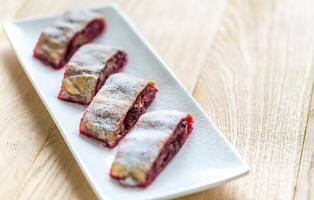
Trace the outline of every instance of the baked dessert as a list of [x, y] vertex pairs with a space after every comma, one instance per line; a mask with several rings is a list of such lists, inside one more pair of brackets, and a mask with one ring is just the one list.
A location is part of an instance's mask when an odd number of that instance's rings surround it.
[[105, 146], [112, 148], [119, 142], [135, 124], [140, 116], [144, 113], [155, 97], [157, 90], [154, 82], [141, 79], [122, 73], [117, 73], [110, 76], [102, 88], [101, 88], [88, 107], [81, 120], [80, 125], [80, 134], [87, 136], [101, 143]]
[[127, 60], [127, 54], [121, 50], [114, 48], [109, 47], [95, 44], [86, 44], [79, 49], [72, 57], [66, 65], [66, 69], [62, 83], [61, 89], [59, 93], [58, 98], [63, 100], [85, 104], [89, 104], [92, 100], [98, 91], [103, 85], [106, 80], [110, 75], [119, 71], [125, 64]]
[[110, 176], [124, 186], [137, 187], [147, 187], [165, 167], [180, 149], [190, 134], [192, 130], [193, 119], [191, 115], [186, 113], [173, 110], [165, 110], [161, 111], [156, 111], [143, 114], [139, 119], [135, 126], [121, 143], [111, 168], [110, 172]]
[[33, 54], [35, 58], [39, 59], [41, 61], [45, 64], [50, 65], [57, 69], [63, 67], [75, 51], [81, 46], [89, 42], [95, 38], [102, 33], [105, 27], [105, 21], [102, 15], [77, 7], [76, 7], [67, 11], [59, 18], [42, 32], [35, 47]]

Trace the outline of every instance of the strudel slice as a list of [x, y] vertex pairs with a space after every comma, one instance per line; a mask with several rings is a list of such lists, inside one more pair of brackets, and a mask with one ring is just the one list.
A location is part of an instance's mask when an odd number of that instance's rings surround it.
[[135, 126], [121, 143], [111, 168], [110, 175], [113, 179], [115, 179], [124, 186], [139, 187], [147, 187], [166, 166], [180, 149], [190, 134], [192, 130], [193, 119], [191, 115], [186, 113], [173, 110], [164, 110], [162, 111], [156, 111], [143, 114], [139, 119]]
[[72, 57], [66, 66], [66, 69], [62, 83], [61, 89], [59, 93], [58, 98], [63, 100], [85, 104], [89, 104], [92, 100], [98, 91], [103, 85], [108, 77], [112, 74], [118, 72], [125, 64], [127, 60], [127, 56], [126, 53], [118, 49], [100, 45], [94, 44], [86, 44], [79, 49]]
[[67, 11], [59, 18], [42, 32], [36, 45], [33, 53], [34, 57], [38, 59], [44, 63], [52, 66], [57, 69], [63, 67], [75, 51], [82, 45], [89, 42], [95, 38], [102, 33], [105, 27], [105, 21], [102, 15], [77, 7], [76, 7]]
[[112, 148], [120, 141], [135, 124], [140, 116], [144, 113], [153, 100], [157, 91], [154, 82], [141, 79], [122, 73], [116, 73], [109, 77], [104, 85], [99, 91], [88, 107], [80, 122], [80, 133], [102, 143], [106, 146]]

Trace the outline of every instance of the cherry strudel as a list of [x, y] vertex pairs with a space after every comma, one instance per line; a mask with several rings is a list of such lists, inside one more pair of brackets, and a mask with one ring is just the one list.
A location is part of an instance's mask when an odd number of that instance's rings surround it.
[[189, 114], [172, 110], [163, 110], [143, 114], [139, 119], [135, 126], [121, 143], [111, 168], [110, 175], [113, 179], [115, 179], [124, 186], [139, 187], [147, 187], [165, 167], [180, 149], [192, 131], [193, 117]]
[[125, 64], [127, 60], [127, 56], [126, 53], [118, 49], [100, 45], [94, 44], [86, 44], [79, 49], [72, 57], [66, 66], [66, 69], [62, 83], [61, 89], [59, 93], [58, 98], [64, 100], [73, 102], [77, 102], [83, 104], [89, 104], [92, 100], [98, 91], [103, 85], [108, 77], [112, 74], [118, 72]]
[[141, 79], [122, 73], [117, 73], [110, 76], [94, 98], [81, 119], [80, 126], [80, 133], [102, 143], [109, 148], [113, 148], [127, 133], [135, 124], [140, 116], [145, 112], [147, 108], [153, 100], [157, 91], [154, 82]]
[[67, 11], [51, 25], [42, 32], [36, 45], [33, 53], [34, 57], [40, 60], [44, 63], [52, 66], [57, 69], [63, 67], [70, 58], [75, 51], [82, 45], [89, 42], [102, 33], [105, 27], [105, 21], [102, 15], [77, 7]]

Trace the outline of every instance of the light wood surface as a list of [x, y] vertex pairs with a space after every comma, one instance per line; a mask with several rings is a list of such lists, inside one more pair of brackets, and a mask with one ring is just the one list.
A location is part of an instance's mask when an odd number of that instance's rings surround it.
[[292, 0], [282, 1], [272, 1], [248, 0], [239, 2], [230, 2], [221, 21], [220, 26], [215, 36], [208, 59], [208, 65], [204, 67], [194, 95], [220, 128], [244, 157], [251, 167], [251, 174], [240, 180], [222, 187], [212, 190], [204, 194], [215, 199], [291, 199], [294, 193], [300, 161], [310, 103], [313, 81], [313, 39], [314, 26], [309, 26], [314, 16], [313, 8], [314, 2], [310, 0], [302, 0], [295, 4]]
[[297, 183], [296, 188], [295, 199], [298, 200], [308, 199], [313, 200], [314, 198], [314, 143], [314, 99], [313, 94], [312, 92], [312, 96], [310, 112], [308, 118], [308, 125], [307, 125], [303, 147], [302, 155], [299, 168]]
[[[115, 0], [127, 12], [131, 19], [209, 115], [249, 164], [252, 170], [248, 176], [219, 187], [180, 198], [180, 200], [209, 199], [314, 199], [314, 120], [313, 116], [314, 101], [312, 97], [314, 67], [313, 62], [314, 28], [312, 24], [314, 4], [313, 0], [287, 1], [264, 0], [224, 1], [206, 0], [195, 1], [181, 0], [170, 1], [136, 0]], [[50, 117], [21, 68], [2, 31], [0, 35], [0, 155], [0, 199], [96, 199], [95, 195], [88, 184]], [[61, 12], [74, 5], [91, 6], [99, 5], [108, 1], [69, 0], [61, 1], [45, 0], [1, 0], [0, 13], [0, 23], [7, 19]]]

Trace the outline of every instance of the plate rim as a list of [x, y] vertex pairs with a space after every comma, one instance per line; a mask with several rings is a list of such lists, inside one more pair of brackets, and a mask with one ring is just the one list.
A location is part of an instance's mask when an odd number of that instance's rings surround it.
[[[227, 178], [218, 181], [213, 183], [203, 182], [190, 189], [184, 189], [183, 191], [172, 194], [167, 195], [160, 197], [152, 198], [155, 199], [165, 199], [179, 197], [212, 188], [225, 183], [241, 177], [246, 175], [249, 173], [250, 169], [246, 162], [229, 141], [224, 134], [220, 131], [212, 120], [200, 105], [194, 98], [191, 93], [187, 90], [165, 62], [158, 54], [130, 19], [122, 8], [116, 3], [111, 2], [87, 8], [92, 10], [97, 9], [110, 8], [115, 10], [126, 23], [130, 30], [134, 32], [153, 55], [160, 62], [162, 67], [167, 71], [177, 83], [187, 96], [191, 97], [190, 98], [200, 111], [210, 122], [213, 127], [228, 146], [232, 152], [240, 162], [243, 167], [239, 168], [238, 173], [234, 173]], [[60, 11], [59, 13], [51, 14], [43, 16], [34, 16], [26, 17], [18, 19], [10, 20], [6, 20], [3, 24], [4, 32], [9, 41], [10, 45], [14, 52], [23, 70], [27, 77], [30, 81], [37, 94], [40, 98], [50, 116], [59, 130], [72, 155], [75, 159], [77, 163], [89, 184], [99, 199], [103, 199], [104, 198], [100, 188], [92, 181], [84, 163], [76, 154], [69, 141], [65, 136], [63, 129], [54, 116], [51, 111], [46, 102], [39, 91], [39, 87], [32, 78], [29, 72], [26, 70], [24, 61], [17, 52], [17, 47], [10, 36], [10, 26], [16, 26], [16, 24], [25, 22], [29, 21], [33, 21], [40, 20], [48, 18], [56, 17], [61, 14]]]

